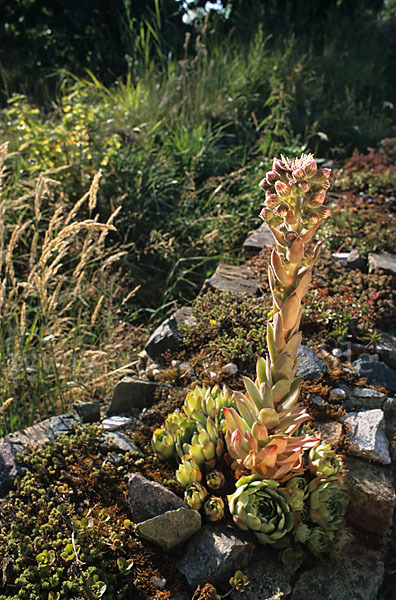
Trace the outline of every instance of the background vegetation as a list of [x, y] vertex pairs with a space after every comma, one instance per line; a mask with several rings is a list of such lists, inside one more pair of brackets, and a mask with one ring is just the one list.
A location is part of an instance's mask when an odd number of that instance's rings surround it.
[[[106, 397], [114, 376], [128, 372], [147, 324], [152, 324], [178, 303], [191, 300], [219, 260], [238, 260], [241, 244], [248, 231], [258, 225], [257, 212], [262, 196], [257, 184], [273, 155], [283, 152], [292, 155], [307, 150], [339, 161], [357, 148], [362, 151], [395, 134], [396, 38], [395, 5], [393, 1], [312, 0], [302, 3], [295, 0], [250, 0], [248, 12], [243, 0], [216, 2], [161, 0], [126, 0], [55, 3], [45, 0], [17, 0], [4, 6], [0, 16], [0, 140], [9, 142], [1, 193], [1, 280], [2, 322], [0, 331], [2, 428], [5, 433], [69, 405], [75, 397]], [[392, 189], [394, 172], [386, 184]]]

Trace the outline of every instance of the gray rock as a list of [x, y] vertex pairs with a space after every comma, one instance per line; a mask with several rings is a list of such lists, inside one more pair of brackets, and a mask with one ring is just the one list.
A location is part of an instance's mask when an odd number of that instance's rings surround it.
[[392, 527], [392, 518], [396, 502], [394, 489], [392, 483], [392, 474], [389, 468], [369, 463], [349, 456], [345, 458], [346, 476], [346, 482], [351, 500], [348, 506], [346, 517], [348, 521], [382, 539], [387, 537]]
[[132, 520], [137, 523], [153, 518], [166, 512], [182, 508], [189, 510], [187, 506], [182, 499], [162, 485], [156, 482], [149, 480], [137, 473], [132, 473], [129, 477], [127, 484], [127, 488]]
[[351, 445], [349, 453], [363, 458], [384, 464], [388, 464], [392, 461], [389, 452], [389, 443], [385, 433], [385, 429], [384, 412], [380, 409], [373, 409], [371, 410], [348, 413], [344, 420], [345, 424], [349, 426], [349, 434]]
[[243, 593], [233, 591], [229, 597], [233, 600], [282, 600], [290, 594], [292, 590], [290, 583], [290, 575], [287, 569], [281, 564], [277, 558], [277, 551], [271, 548], [262, 546], [255, 551], [253, 558], [243, 572], [248, 576], [249, 584]]
[[83, 423], [92, 423], [96, 422], [100, 420], [100, 405], [98, 400], [91, 402], [84, 402], [74, 403], [73, 407]]
[[166, 384], [144, 380], [129, 376], [124, 378], [115, 386], [112, 399], [107, 412], [108, 416], [115, 415], [124, 415], [133, 414], [135, 409], [139, 409], [151, 407], [154, 402], [154, 395], [156, 390], [160, 387], [171, 389], [173, 388]]
[[167, 551], [182, 544], [189, 538], [199, 531], [201, 524], [201, 516], [199, 512], [188, 508], [178, 508], [180, 509], [168, 511], [163, 514], [139, 523], [136, 529], [138, 535], [149, 541], [155, 543]]
[[109, 431], [103, 433], [103, 444], [105, 448], [115, 450], [119, 452], [131, 452], [136, 454], [143, 458], [145, 456], [138, 447], [134, 445], [127, 435], [124, 433], [116, 431]]
[[12, 433], [0, 440], [0, 494], [5, 493], [12, 485], [16, 476], [22, 472], [22, 467], [16, 462], [16, 455], [29, 447], [38, 447], [49, 441], [53, 441], [61, 434], [71, 434], [74, 430], [74, 426], [81, 422], [79, 416], [75, 413], [67, 414], [49, 418], [37, 424], [31, 426], [20, 431]]
[[174, 352], [179, 350], [182, 344], [182, 336], [179, 330], [180, 323], [184, 323], [192, 325], [196, 323], [196, 319], [192, 315], [190, 307], [182, 307], [157, 327], [150, 337], [146, 345], [145, 349], [147, 353], [152, 360], [159, 361], [163, 360], [163, 356], [165, 352], [170, 351]]
[[369, 253], [368, 258], [369, 270], [369, 274], [379, 270], [382, 270], [385, 274], [396, 275], [396, 256], [393, 254], [385, 252], [379, 253]]
[[374, 388], [351, 388], [345, 384], [341, 384], [346, 396], [344, 403], [344, 408], [348, 411], [352, 409], [358, 410], [361, 409], [365, 410], [374, 409], [383, 409], [385, 403], [388, 398], [387, 395]]
[[243, 244], [243, 250], [245, 255], [249, 257], [255, 255], [259, 253], [263, 247], [272, 248], [275, 242], [272, 232], [267, 223], [262, 223], [258, 229], [254, 231], [250, 232], [248, 237]]
[[335, 400], [336, 401], [344, 401], [346, 397], [346, 392], [344, 389], [340, 388], [333, 388], [330, 392], [329, 397], [331, 401]]
[[323, 360], [311, 349], [305, 345], [301, 345], [298, 350], [297, 356], [300, 360], [297, 370], [296, 375], [304, 379], [311, 380], [318, 379], [327, 372], [327, 367]]
[[236, 374], [237, 372], [238, 374], [238, 367], [235, 363], [231, 362], [229, 363], [228, 363], [221, 368], [221, 372], [227, 375], [231, 376]]
[[223, 583], [229, 579], [237, 569], [244, 569], [247, 565], [254, 550], [255, 544], [250, 536], [234, 528], [221, 525], [206, 524], [201, 529], [198, 534], [189, 540], [182, 558], [176, 561], [176, 567], [186, 578], [188, 583], [193, 589], [208, 582], [216, 586]]
[[113, 415], [102, 420], [102, 426], [104, 431], [111, 432], [116, 431], [124, 427], [133, 423], [133, 418], [119, 415]]
[[335, 261], [339, 263], [344, 267], [352, 269], [356, 269], [365, 270], [367, 266], [367, 262], [365, 258], [354, 248], [351, 252], [345, 252], [333, 253], [332, 257]]
[[360, 547], [356, 547], [348, 553], [348, 558], [338, 562], [327, 560], [304, 572], [297, 581], [290, 600], [375, 600], [383, 578], [384, 566], [380, 553]]
[[373, 360], [366, 355], [360, 357], [351, 364], [359, 377], [368, 379], [366, 383], [384, 386], [392, 392], [396, 392], [396, 371], [389, 368], [386, 364], [381, 361]]
[[241, 297], [246, 296], [256, 296], [260, 294], [260, 281], [254, 277], [250, 270], [244, 265], [239, 266], [220, 264], [213, 275], [205, 281], [200, 293], [203, 293], [209, 290], [216, 290], [222, 292], [231, 292]]
[[23, 469], [21, 465], [16, 459], [17, 454], [21, 453], [26, 448], [23, 444], [17, 441], [13, 441], [9, 440], [7, 435], [7, 438], [3, 438], [0, 442], [0, 495], [4, 495], [12, 486], [15, 478], [23, 472]]
[[382, 341], [376, 344], [376, 351], [378, 352], [380, 359], [386, 363], [391, 369], [396, 369], [396, 336], [391, 334], [387, 332], [379, 331], [381, 335]]
[[319, 408], [325, 408], [327, 405], [324, 399], [318, 395], [316, 394], [310, 394], [309, 399], [311, 403], [315, 406]]

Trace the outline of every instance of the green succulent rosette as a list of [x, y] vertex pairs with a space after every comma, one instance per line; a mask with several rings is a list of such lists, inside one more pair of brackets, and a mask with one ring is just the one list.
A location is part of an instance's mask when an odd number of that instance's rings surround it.
[[200, 511], [204, 502], [207, 497], [208, 493], [204, 486], [197, 481], [195, 481], [188, 486], [185, 491], [184, 496], [184, 501], [191, 509]]
[[308, 496], [308, 487], [304, 477], [298, 476], [294, 476], [286, 482], [283, 488], [283, 492], [289, 504], [295, 512], [299, 512], [304, 511], [305, 501]]
[[260, 542], [281, 547], [288, 545], [289, 541], [288, 535], [294, 527], [294, 519], [292, 508], [288, 502], [286, 494], [277, 481], [264, 479], [256, 475], [240, 477], [236, 485], [236, 491], [227, 497], [230, 511], [237, 526], [245, 530], [252, 530], [258, 538]]
[[216, 470], [212, 470], [211, 472], [207, 473], [206, 478], [206, 483], [207, 485], [210, 489], [215, 491], [220, 489], [224, 486], [226, 481], [225, 478], [224, 474], [220, 471]]
[[202, 474], [199, 468], [194, 459], [191, 455], [185, 455], [182, 459], [180, 464], [176, 472], [176, 479], [184, 488], [195, 482], [200, 482], [202, 478]]
[[171, 458], [174, 454], [174, 440], [171, 434], [164, 428], [157, 428], [154, 432], [152, 438], [151, 444], [152, 448], [155, 453], [161, 460], [165, 460]]
[[309, 519], [326, 530], [335, 530], [340, 529], [343, 525], [345, 513], [348, 501], [345, 484], [340, 476], [323, 478], [318, 476], [310, 482], [308, 486], [309, 497], [307, 498]]
[[312, 448], [309, 453], [308, 458], [309, 469], [312, 474], [318, 477], [331, 477], [343, 474], [343, 463], [341, 457], [331, 448], [330, 444], [319, 444]]
[[224, 509], [225, 511], [224, 503], [221, 497], [212, 496], [204, 503], [204, 512], [206, 516], [209, 520], [213, 522], [218, 521], [222, 519], [224, 515]]

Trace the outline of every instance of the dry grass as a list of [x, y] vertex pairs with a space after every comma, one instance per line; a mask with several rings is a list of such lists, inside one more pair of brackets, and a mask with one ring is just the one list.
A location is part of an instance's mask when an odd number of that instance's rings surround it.
[[115, 294], [132, 297], [136, 290], [124, 291], [121, 285], [113, 285], [116, 277], [113, 266], [126, 250], [113, 250], [105, 244], [108, 233], [115, 231], [114, 221], [117, 215], [116, 210], [105, 223], [100, 223], [95, 213], [100, 176], [100, 172], [96, 174], [88, 192], [69, 209], [57, 181], [42, 173], [33, 181], [25, 182], [23, 192], [10, 190], [10, 173], [6, 170], [7, 144], [0, 146], [0, 244], [0, 305], [1, 317], [0, 340], [0, 430], [3, 434], [31, 423], [45, 416], [66, 410], [77, 399], [91, 400], [106, 397], [114, 381], [113, 372], [117, 375], [124, 370], [123, 365], [133, 362], [134, 349], [141, 340], [142, 332], [120, 321], [119, 309], [115, 307]]

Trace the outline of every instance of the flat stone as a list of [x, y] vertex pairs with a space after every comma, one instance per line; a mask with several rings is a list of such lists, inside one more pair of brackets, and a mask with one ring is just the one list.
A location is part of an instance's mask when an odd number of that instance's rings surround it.
[[154, 382], [133, 377], [125, 377], [115, 386], [112, 399], [107, 412], [108, 416], [114, 415], [126, 415], [131, 414], [137, 409], [150, 408], [153, 404], [155, 391], [160, 387], [164, 387], [170, 389], [174, 389], [166, 384]]
[[84, 402], [74, 403], [73, 407], [83, 423], [92, 423], [96, 422], [100, 420], [100, 404], [98, 400], [91, 402]]
[[182, 558], [176, 561], [176, 567], [186, 578], [188, 584], [194, 589], [198, 586], [208, 582], [216, 586], [228, 581], [237, 569], [244, 570], [248, 563], [255, 548], [255, 544], [251, 536], [244, 532], [238, 531], [232, 526], [205, 524], [197, 534], [189, 540]]
[[290, 583], [290, 574], [286, 568], [281, 564], [277, 558], [277, 551], [268, 547], [263, 546], [256, 549], [253, 558], [243, 572], [248, 576], [249, 584], [242, 594], [235, 591], [231, 593], [230, 598], [233, 600], [239, 600], [240, 598], [244, 600], [282, 600], [288, 597], [292, 590]]
[[348, 554], [348, 558], [341, 561], [334, 561], [328, 560], [321, 562], [313, 568], [302, 573], [295, 584], [292, 595], [290, 600], [375, 600], [383, 578], [384, 566], [380, 553], [356, 546]]
[[260, 293], [260, 281], [256, 278], [253, 275], [249, 268], [244, 265], [239, 266], [220, 264], [213, 275], [205, 281], [200, 293], [203, 293], [209, 290], [216, 290], [222, 292], [231, 292], [241, 297], [246, 296], [258, 296]]
[[336, 421], [331, 420], [331, 421], [314, 421], [314, 427], [320, 436], [323, 441], [331, 445], [332, 447], [336, 447], [341, 440], [343, 435], [343, 431], [342, 424]]
[[0, 441], [0, 495], [4, 495], [12, 486], [15, 478], [23, 472], [23, 468], [16, 460], [16, 455], [24, 451], [25, 447], [22, 443], [15, 441], [9, 441], [8, 436]]
[[191, 307], [182, 307], [157, 327], [150, 337], [146, 345], [145, 349], [149, 357], [155, 361], [160, 361], [163, 359], [163, 355], [168, 351], [174, 352], [179, 350], [181, 348], [183, 340], [179, 328], [180, 323], [183, 323], [192, 325], [196, 324], [196, 319], [192, 315]]
[[371, 410], [348, 413], [344, 420], [345, 424], [349, 426], [349, 434], [351, 445], [349, 453], [363, 458], [384, 464], [388, 464], [392, 461], [389, 452], [389, 443], [385, 433], [385, 427], [384, 412], [380, 409], [373, 409]]
[[251, 232], [243, 244], [243, 250], [246, 256], [250, 257], [255, 255], [259, 253], [263, 247], [271, 248], [275, 245], [274, 237], [267, 223], [262, 223], [259, 228]]
[[369, 273], [373, 273], [381, 269], [385, 274], [396, 275], [396, 255], [386, 252], [381, 252], [379, 253], [369, 253], [368, 256]]
[[311, 380], [318, 379], [327, 372], [327, 367], [323, 360], [311, 349], [304, 345], [300, 345], [296, 356], [300, 359], [296, 374], [297, 376], [307, 380]]
[[122, 453], [131, 452], [143, 458], [145, 456], [138, 447], [134, 445], [127, 435], [125, 433], [117, 431], [108, 431], [103, 433], [103, 443], [105, 447], [111, 450], [115, 450]]
[[136, 529], [138, 535], [149, 541], [158, 545], [165, 550], [169, 550], [182, 544], [201, 529], [201, 516], [198, 511], [187, 508], [178, 508], [180, 509], [168, 511], [163, 514], [139, 523]]
[[396, 369], [396, 336], [387, 332], [379, 331], [381, 335], [382, 341], [376, 344], [376, 351], [378, 352], [380, 359], [386, 363], [391, 369]]
[[366, 356], [362, 356], [353, 362], [352, 365], [359, 377], [367, 379], [367, 383], [386, 387], [389, 391], [396, 392], [396, 371], [390, 368], [384, 363], [381, 361], [371, 359]]
[[351, 388], [345, 384], [341, 384], [346, 396], [343, 404], [345, 409], [349, 411], [349, 410], [353, 409], [357, 410], [382, 409], [388, 398], [387, 395], [374, 388]]
[[367, 262], [365, 258], [360, 254], [358, 250], [354, 249], [349, 252], [341, 252], [332, 254], [332, 258], [342, 266], [346, 268], [355, 269], [365, 270], [367, 266]]
[[182, 499], [162, 485], [156, 482], [149, 480], [137, 473], [131, 473], [128, 479], [127, 488], [132, 521], [138, 523], [165, 513], [167, 511], [173, 511], [180, 508], [189, 509]]
[[12, 433], [0, 440], [0, 494], [4, 494], [13, 484], [15, 477], [23, 472], [23, 468], [16, 462], [16, 455], [24, 451], [25, 449], [40, 446], [49, 441], [54, 441], [58, 435], [73, 433], [75, 425], [81, 422], [79, 417], [75, 412], [50, 418], [26, 428], [17, 432]]
[[345, 460], [346, 474], [346, 483], [351, 500], [348, 506], [346, 516], [347, 521], [381, 538], [386, 538], [392, 529], [392, 519], [396, 501], [394, 489], [392, 483], [392, 474], [389, 468], [371, 463], [347, 456]]
[[123, 428], [124, 427], [133, 423], [133, 418], [119, 415], [114, 415], [106, 418], [101, 423], [104, 431], [112, 432]]

